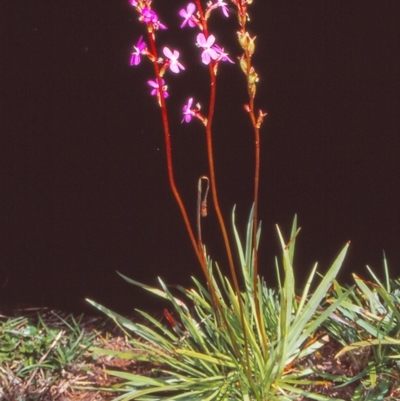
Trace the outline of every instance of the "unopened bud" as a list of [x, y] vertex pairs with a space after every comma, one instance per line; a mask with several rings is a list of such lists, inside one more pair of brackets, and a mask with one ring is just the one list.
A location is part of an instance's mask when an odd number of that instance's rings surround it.
[[248, 68], [247, 61], [244, 55], [242, 55], [239, 60], [240, 62], [240, 66], [242, 70], [245, 74], [247, 74]]
[[263, 112], [262, 110], [259, 110], [259, 114], [257, 119], [256, 126], [258, 128], [260, 128], [262, 123], [263, 123], [264, 117], [268, 115], [268, 114]]
[[254, 42], [256, 38], [256, 36], [255, 36], [252, 38], [249, 37], [249, 39], [247, 49], [251, 56], [254, 53], [255, 49], [255, 44]]
[[240, 32], [237, 32], [238, 36], [239, 43], [242, 48], [245, 49], [246, 49], [248, 41], [248, 38], [249, 36], [247, 32], [238, 31]]
[[255, 72], [254, 67], [251, 67], [250, 72], [248, 76], [248, 82], [250, 85], [255, 83], [258, 82], [258, 74]]
[[246, 51], [248, 51], [251, 55], [253, 54], [255, 50], [255, 46], [254, 42], [256, 38], [256, 36], [255, 35], [252, 39], [250, 36], [248, 32], [238, 31], [240, 32], [237, 32], [240, 46]]

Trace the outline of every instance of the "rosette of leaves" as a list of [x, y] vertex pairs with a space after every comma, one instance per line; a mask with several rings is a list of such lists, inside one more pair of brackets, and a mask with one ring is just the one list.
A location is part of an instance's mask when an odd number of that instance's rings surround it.
[[[254, 277], [252, 231], [252, 212], [248, 221], [246, 240], [242, 243], [235, 225], [233, 211], [232, 218], [243, 283], [240, 294], [235, 293], [231, 282], [208, 257], [208, 268], [222, 309], [215, 308], [210, 290], [193, 277], [194, 289], [177, 288], [184, 294], [182, 299], [175, 296], [160, 278], [160, 288], [149, 287], [120, 274], [125, 280], [169, 301], [176, 319], [176, 323], [166, 327], [147, 313], [139, 311], [149, 324], [135, 323], [91, 300], [89, 302], [112, 319], [129, 334], [133, 351], [123, 352], [93, 349], [95, 353], [104, 353], [124, 358], [150, 362], [157, 366], [152, 377], [117, 371], [107, 371], [107, 373], [122, 378], [124, 383], [108, 390], [122, 393], [114, 400], [189, 400], [193, 401], [230, 400], [290, 400], [305, 396], [311, 399], [326, 400], [330, 398], [308, 392], [305, 388], [316, 383], [308, 376], [313, 373], [313, 369], [296, 366], [298, 360], [314, 352], [324, 344], [324, 338], [314, 336], [321, 325], [348, 296], [350, 290], [344, 291], [334, 302], [321, 312], [320, 303], [327, 293], [343, 262], [348, 246], [346, 245], [311, 295], [309, 290], [313, 281], [317, 265], [313, 268], [301, 297], [296, 297], [293, 262], [297, 231], [297, 221], [295, 216], [289, 243], [285, 242], [278, 227], [278, 233], [282, 248], [282, 262], [275, 265], [282, 276], [278, 290], [269, 288], [261, 277]], [[240, 315], [239, 298], [243, 305], [243, 316]], [[254, 282], [258, 287], [254, 299]], [[258, 227], [257, 243], [260, 235], [260, 227]]]

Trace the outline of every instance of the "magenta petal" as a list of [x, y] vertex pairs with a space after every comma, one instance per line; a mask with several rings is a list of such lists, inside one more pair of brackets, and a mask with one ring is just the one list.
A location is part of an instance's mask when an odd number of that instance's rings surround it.
[[202, 62], [206, 65], [208, 65], [209, 64], [211, 60], [210, 61], [210, 56], [208, 52], [206, 50], [202, 52]]
[[148, 85], [149, 85], [154, 88], [158, 88], [158, 86], [157, 82], [150, 80], [148, 81]]
[[206, 47], [207, 43], [207, 42], [203, 33], [199, 33], [197, 36], [197, 42], [200, 47]]
[[171, 51], [168, 47], [164, 47], [163, 50], [164, 55], [168, 58], [170, 59], [173, 58], [173, 55]]
[[171, 63], [170, 66], [170, 70], [175, 73], [179, 73], [179, 68], [177, 63]]
[[140, 56], [137, 54], [133, 53], [131, 56], [130, 64], [131, 66], [134, 65], [138, 65], [140, 62]]
[[215, 60], [219, 57], [218, 53], [214, 50], [216, 49], [210, 48], [209, 47], [208, 52], [209, 56], [214, 60]]
[[187, 10], [188, 14], [192, 15], [196, 10], [196, 5], [193, 3], [189, 3], [187, 7]]
[[210, 35], [207, 39], [207, 43], [206, 41], [207, 47], [211, 47], [214, 43], [215, 41], [215, 37], [214, 35]]

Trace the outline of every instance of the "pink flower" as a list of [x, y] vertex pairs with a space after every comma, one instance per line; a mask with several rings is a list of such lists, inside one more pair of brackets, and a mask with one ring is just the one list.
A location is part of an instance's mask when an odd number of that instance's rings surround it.
[[196, 25], [195, 19], [194, 19], [193, 15], [196, 10], [196, 7], [194, 3], [189, 3], [187, 6], [186, 10], [182, 8], [179, 12], [179, 14], [184, 20], [180, 27], [182, 28], [187, 24], [191, 27], [195, 27]]
[[229, 58], [228, 54], [224, 52], [224, 48], [222, 48], [219, 46], [215, 44], [213, 47], [213, 48], [218, 54], [218, 59], [222, 61], [229, 61], [230, 63], [234, 63], [234, 61], [233, 61]]
[[206, 39], [203, 33], [199, 33], [197, 36], [197, 45], [202, 48], [204, 49], [202, 53], [202, 62], [206, 65], [210, 64], [211, 59], [215, 60], [218, 58], [218, 54], [216, 50], [212, 47], [215, 41], [215, 36], [211, 35]]
[[143, 36], [140, 36], [140, 37], [136, 45], [135, 47], [134, 45], [134, 50], [135, 50], [131, 55], [130, 65], [138, 65], [140, 62], [140, 56], [145, 53], [145, 52], [147, 48], [146, 43], [145, 44], [142, 40]]
[[151, 23], [154, 29], [167, 29], [167, 27], [160, 22], [156, 13], [152, 10], [146, 7], [141, 10], [141, 21], [143, 21], [148, 24]]
[[182, 124], [184, 121], [188, 123], [192, 120], [193, 115], [194, 116], [195, 116], [195, 112], [191, 109], [193, 102], [193, 98], [191, 98], [187, 101], [189, 102], [183, 107], [183, 113], [184, 117], [182, 121]]
[[223, 14], [227, 17], [229, 17], [228, 8], [227, 2], [226, 4], [223, 0], [218, 0], [216, 4], [217, 7], [221, 7], [222, 9]]
[[157, 82], [158, 81], [149, 80], [148, 83], [153, 89], [151, 91], [151, 95], [156, 96], [156, 95], [159, 96], [162, 91], [163, 98], [167, 98], [169, 95], [167, 91], [167, 86], [163, 85], [165, 84], [165, 81], [163, 80], [161, 81], [162, 83], [161, 92]]
[[163, 50], [164, 55], [168, 58], [170, 62], [169, 67], [171, 71], [175, 73], [179, 73], [181, 68], [181, 70], [185, 70], [185, 68], [178, 60], [180, 54], [177, 50], [171, 51], [168, 47], [164, 47]]

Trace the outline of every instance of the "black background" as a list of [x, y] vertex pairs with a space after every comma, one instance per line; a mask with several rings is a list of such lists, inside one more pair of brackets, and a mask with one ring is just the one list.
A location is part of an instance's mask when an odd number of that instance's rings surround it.
[[[1, 221], [0, 308], [28, 305], [54, 307], [74, 311], [92, 311], [83, 301], [86, 296], [126, 314], [134, 308], [159, 308], [153, 297], [121, 280], [116, 270], [146, 284], [157, 285], [157, 275], [172, 284], [190, 285], [190, 275], [202, 275], [168, 184], [161, 119], [156, 101], [150, 95], [146, 81], [154, 78], [151, 65], [146, 59], [137, 67], [129, 67], [130, 54], [140, 35], [145, 33], [128, 1], [2, 1], [0, 6], [1, 30], [0, 82], [1, 98]], [[353, 241], [340, 278], [350, 284], [352, 271], [366, 277], [366, 263], [382, 276], [382, 248], [386, 253], [393, 278], [400, 272], [399, 191], [399, 7], [397, 1], [277, 1], [255, 0], [250, 10], [249, 32], [257, 35], [254, 63], [260, 77], [256, 105], [269, 113], [262, 130], [262, 156], [259, 218], [263, 221], [259, 271], [275, 286], [274, 256], [279, 252], [275, 223], [288, 235], [293, 215], [297, 212], [302, 230], [298, 241], [295, 268], [299, 287], [316, 260], [324, 273], [347, 240]], [[187, 2], [154, 0], [153, 7], [169, 29], [158, 34], [159, 50], [165, 45], [179, 50], [186, 71], [176, 76], [168, 72], [165, 77], [171, 94], [168, 103], [171, 126], [176, 179], [191, 218], [195, 217], [197, 178], [207, 172], [204, 131], [199, 121], [181, 125], [181, 108], [190, 96], [207, 108], [208, 94], [207, 68], [199, 63], [201, 53], [194, 45], [196, 29], [180, 30], [178, 12]], [[223, 63], [219, 68], [217, 106], [214, 127], [215, 153], [220, 202], [229, 225], [232, 206], [237, 203], [237, 221], [243, 234], [252, 200], [253, 136], [243, 105], [246, 101], [244, 78], [237, 65]], [[236, 16], [226, 19], [218, 9], [210, 22], [210, 31], [235, 60], [240, 53], [236, 40]], [[225, 257], [213, 211], [203, 224], [203, 238], [211, 253], [226, 272]]]

